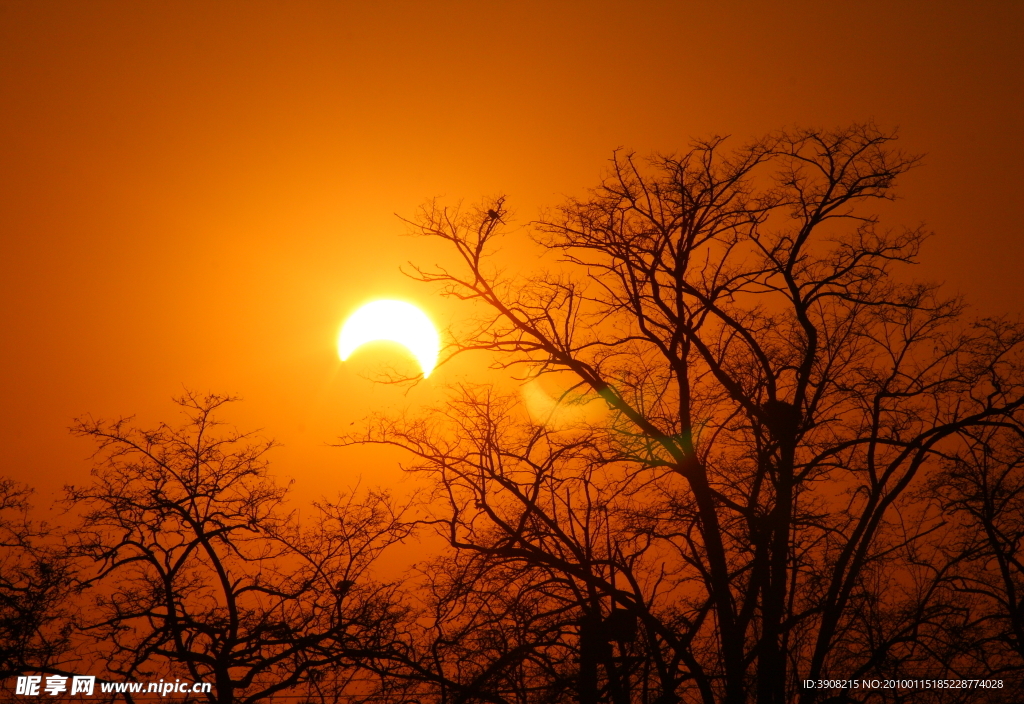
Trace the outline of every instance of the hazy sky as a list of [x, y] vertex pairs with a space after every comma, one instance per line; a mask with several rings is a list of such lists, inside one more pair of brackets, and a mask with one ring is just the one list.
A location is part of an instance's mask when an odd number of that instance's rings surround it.
[[1015, 314], [1024, 309], [1020, 208], [1024, 183], [1024, 2], [699, 3], [695, 2], [133, 2], [0, 1], [0, 225], [2, 473], [35, 484], [45, 505], [64, 482], [86, 481], [90, 446], [66, 433], [75, 415], [138, 415], [145, 424], [173, 416], [169, 399], [184, 387], [241, 395], [247, 400], [229, 418], [244, 428], [260, 427], [284, 443], [276, 465], [306, 492], [334, 492], [362, 475], [388, 482], [397, 476], [392, 455], [344, 452], [324, 444], [376, 407], [433, 399], [437, 386], [473, 370], [471, 361], [437, 373], [406, 396], [368, 382], [337, 361], [333, 341], [343, 317], [366, 299], [398, 295], [415, 301], [442, 322], [459, 310], [397, 272], [404, 260], [434, 262], [436, 248], [408, 238], [395, 214], [410, 215], [430, 196], [467, 199], [506, 192], [520, 222], [597, 182], [613, 148], [678, 152], [692, 137], [727, 133], [742, 139], [784, 126], [839, 126], [865, 120], [901, 129], [903, 148], [926, 154], [925, 165], [902, 180], [900, 201], [885, 212], [890, 225], [927, 223], [935, 232], [916, 277], [941, 280], [976, 304], [978, 314]]

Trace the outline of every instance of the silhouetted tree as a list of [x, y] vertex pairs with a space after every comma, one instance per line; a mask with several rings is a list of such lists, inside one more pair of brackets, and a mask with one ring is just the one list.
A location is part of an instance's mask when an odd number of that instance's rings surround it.
[[[661, 700], [775, 704], [822, 701], [830, 692], [801, 688], [799, 680], [942, 675], [950, 626], [964, 611], [951, 595], [948, 557], [934, 541], [947, 527], [935, 506], [915, 492], [984, 427], [1019, 427], [1024, 399], [1020, 361], [1022, 328], [1000, 320], [965, 321], [962, 303], [941, 297], [934, 286], [896, 280], [894, 267], [914, 262], [926, 234], [922, 229], [887, 230], [865, 205], [892, 198], [895, 181], [918, 161], [893, 148], [894, 135], [861, 124], [837, 131], [807, 130], [778, 133], [727, 152], [722, 138], [696, 142], [688, 153], [646, 161], [618, 153], [604, 184], [533, 225], [534, 241], [560, 261], [530, 276], [509, 274], [494, 257], [507, 214], [503, 197], [462, 213], [430, 203], [413, 223], [416, 232], [444, 241], [459, 259], [460, 269], [413, 267], [412, 275], [476, 306], [478, 320], [458, 334], [450, 353], [488, 349], [500, 367], [571, 376], [570, 391], [588, 391], [606, 403], [608, 421], [576, 429], [506, 424], [507, 409], [477, 391], [453, 407], [445, 430], [424, 421], [375, 419], [360, 440], [406, 446], [438, 477], [437, 517], [454, 549], [484, 556], [498, 569], [529, 568], [531, 581], [558, 585], [549, 597], [594, 627], [622, 610], [642, 623], [646, 666], [657, 673]], [[600, 692], [614, 699], [613, 669], [609, 668]], [[591, 629], [579, 626], [581, 659]], [[914, 695], [953, 700], [949, 692]], [[903, 692], [873, 694], [894, 702]], [[584, 680], [582, 700], [595, 696]]]
[[82, 524], [73, 533], [73, 555], [92, 569], [87, 581], [95, 597], [83, 632], [92, 635], [109, 674], [119, 681], [174, 677], [214, 683], [209, 702], [255, 702], [284, 691], [327, 700], [350, 688], [364, 692], [369, 685], [353, 681], [364, 663], [389, 655], [397, 646], [402, 609], [396, 604], [396, 585], [374, 581], [369, 568], [384, 549], [406, 537], [409, 531], [386, 494], [371, 494], [359, 501], [351, 497], [319, 505], [301, 517], [284, 504], [287, 491], [268, 476], [266, 455], [274, 443], [219, 427], [214, 415], [231, 398], [189, 394], [177, 400], [190, 419], [181, 429], [163, 424], [152, 430], [135, 429], [129, 421], [80, 421], [73, 430], [100, 443], [92, 485], [68, 488], [67, 501], [82, 511]]
[[6, 478], [0, 478], [0, 678], [5, 679], [24, 673], [61, 672], [69, 653], [69, 638], [74, 619], [68, 602], [73, 590], [73, 576], [71, 567], [47, 526], [29, 518], [29, 488]]
[[934, 477], [927, 490], [938, 502], [953, 527], [942, 546], [950, 566], [945, 578], [953, 590], [963, 596], [963, 617], [954, 624], [949, 637], [972, 644], [964, 669], [983, 670], [1018, 681], [1024, 666], [1024, 438], [1019, 427], [1011, 424], [996, 423], [965, 430], [960, 452], [947, 454], [943, 473]]
[[[437, 489], [427, 503], [438, 532], [458, 551], [430, 563], [421, 584], [422, 619], [427, 625], [412, 642], [418, 656], [400, 676], [424, 682], [426, 695], [448, 702], [482, 701], [511, 702], [561, 701], [576, 691], [577, 670], [576, 633], [582, 621], [602, 621], [601, 599], [619, 579], [624, 593], [638, 596], [633, 603], [645, 604], [651, 576], [633, 570], [650, 545], [646, 539], [628, 540], [616, 532], [617, 567], [607, 558], [610, 514], [619, 510], [615, 502], [630, 496], [630, 480], [611, 487], [595, 461], [601, 453], [588, 433], [566, 435], [529, 422], [510, 399], [485, 388], [461, 387], [430, 413], [427, 420], [374, 417], [366, 435], [349, 441], [393, 444], [412, 450], [418, 460], [407, 469], [428, 474]], [[594, 665], [609, 667], [612, 650], [603, 646], [595, 651]]]

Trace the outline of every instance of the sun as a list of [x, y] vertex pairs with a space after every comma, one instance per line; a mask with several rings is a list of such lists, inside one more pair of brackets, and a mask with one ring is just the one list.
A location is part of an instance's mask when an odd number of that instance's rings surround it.
[[339, 357], [344, 362], [362, 345], [375, 341], [392, 341], [404, 346], [416, 359], [425, 378], [429, 377], [437, 363], [440, 347], [440, 337], [435, 327], [427, 315], [415, 305], [399, 300], [377, 300], [362, 306], [347, 319], [341, 329], [337, 340]]

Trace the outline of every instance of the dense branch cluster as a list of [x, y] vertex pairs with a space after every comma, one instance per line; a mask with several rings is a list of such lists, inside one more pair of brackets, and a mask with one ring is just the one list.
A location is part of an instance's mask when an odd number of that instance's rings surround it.
[[74, 624], [74, 617], [65, 600], [73, 588], [72, 571], [67, 558], [63, 551], [46, 542], [49, 532], [46, 525], [30, 520], [28, 499], [31, 493], [28, 487], [0, 477], [0, 678], [8, 679], [12, 676], [28, 670], [47, 672], [58, 666], [69, 647], [69, 636]]
[[[926, 234], [922, 229], [886, 230], [868, 206], [892, 198], [895, 181], [918, 161], [893, 148], [894, 136], [860, 124], [844, 130], [781, 132], [728, 152], [723, 138], [697, 142], [687, 154], [644, 161], [617, 153], [608, 178], [586, 198], [574, 199], [533, 226], [536, 243], [556, 255], [560, 263], [528, 280], [505, 275], [492, 259], [503, 230], [503, 198], [462, 214], [432, 203], [412, 225], [417, 233], [442, 240], [460, 256], [461, 268], [413, 269], [414, 276], [487, 312], [457, 336], [451, 351], [491, 350], [502, 367], [524, 365], [534, 374], [557, 373], [604, 400], [611, 414], [598, 425], [498, 432], [478, 430], [483, 401], [452, 403], [467, 468], [454, 475], [453, 449], [433, 442], [421, 426], [377, 424], [362, 441], [389, 442], [412, 449], [449, 493], [447, 536], [456, 550], [495, 553], [494, 564], [514, 563], [530, 578], [553, 573], [576, 593], [575, 618], [624, 610], [641, 623], [644, 637], [607, 660], [601, 686], [608, 697], [643, 669], [642, 686], [693, 702], [821, 702], [822, 691], [802, 689], [800, 680], [923, 676], [938, 673], [1019, 671], [1018, 455], [1022, 394], [1020, 325], [1000, 320], [968, 321], [960, 301], [944, 299], [934, 286], [900, 281], [895, 267], [914, 262]], [[563, 534], [586, 514], [585, 500], [596, 501], [605, 517], [567, 553]], [[520, 479], [494, 456], [527, 457], [537, 476]], [[548, 488], [576, 474], [589, 477], [579, 487]], [[565, 437], [522, 449], [535, 433]], [[568, 518], [553, 507], [576, 503]]]
[[[904, 275], [928, 234], [921, 228], [887, 229], [873, 210], [919, 160], [894, 148], [895, 136], [865, 124], [842, 129], [780, 132], [735, 148], [722, 138], [695, 142], [687, 153], [644, 160], [618, 152], [602, 185], [531, 224], [532, 245], [548, 253], [531, 275], [507, 274], [500, 244], [516, 237], [503, 196], [466, 210], [430, 203], [410, 223], [415, 233], [442, 241], [457, 264], [409, 272], [466, 303], [466, 324], [454, 331], [447, 357], [484, 349], [515, 384], [452, 386], [441, 404], [420, 414], [378, 414], [339, 443], [401, 447], [429, 490], [404, 509], [380, 492], [320, 505], [300, 523], [266, 469], [267, 441], [217, 428], [213, 414], [228, 398], [187, 396], [188, 426], [141, 431], [128, 422], [83, 422], [74, 429], [101, 445], [94, 483], [67, 493], [84, 522], [66, 537], [65, 559], [79, 572], [54, 578], [94, 600], [77, 618], [74, 638], [87, 639], [111, 676], [157, 674], [216, 682], [210, 702], [255, 702], [280, 692], [316, 700], [515, 704], [677, 704], [1002, 701], [1024, 681], [1024, 374], [1024, 327], [1003, 319], [970, 320], [963, 303]], [[446, 547], [411, 570], [401, 586], [372, 577], [381, 552], [418, 531], [438, 535]], [[1002, 679], [1002, 690], [807, 688], [803, 680], [961, 678]], [[31, 567], [3, 565], [1, 588], [51, 594], [26, 539], [16, 543]], [[52, 665], [66, 649], [15, 662], [11, 672]], [[45, 624], [14, 622], [26, 644], [44, 638]]]
[[347, 687], [366, 690], [366, 662], [390, 657], [404, 648], [400, 636], [404, 614], [396, 596], [396, 585], [372, 579], [371, 566], [385, 548], [405, 538], [412, 529], [390, 497], [379, 492], [317, 504], [303, 515], [285, 505], [287, 489], [270, 478], [266, 456], [274, 443], [220, 427], [215, 414], [232, 398], [189, 394], [177, 400], [189, 419], [180, 429], [166, 424], [145, 431], [130, 421], [80, 421], [72, 431], [99, 442], [95, 479], [89, 487], [68, 487], [66, 503], [79, 511], [81, 524], [66, 535], [65, 555], [78, 567], [77, 588], [89, 599], [80, 609], [75, 658], [63, 671], [93, 671], [102, 663], [103, 678], [117, 682], [165, 679], [212, 683], [211, 702], [257, 702], [279, 693], [303, 692], [310, 698], [334, 698]]

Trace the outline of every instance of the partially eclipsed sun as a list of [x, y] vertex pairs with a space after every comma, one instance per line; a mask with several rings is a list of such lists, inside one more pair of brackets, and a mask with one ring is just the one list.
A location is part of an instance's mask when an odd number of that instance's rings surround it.
[[338, 336], [338, 352], [341, 360], [345, 361], [361, 346], [372, 341], [391, 341], [403, 345], [416, 358], [425, 379], [436, 366], [440, 348], [440, 339], [436, 329], [424, 312], [410, 303], [394, 300], [378, 300], [362, 306], [346, 320]]

